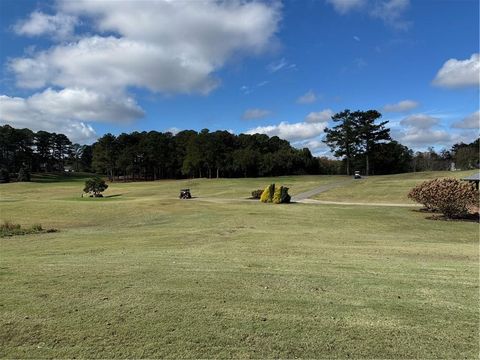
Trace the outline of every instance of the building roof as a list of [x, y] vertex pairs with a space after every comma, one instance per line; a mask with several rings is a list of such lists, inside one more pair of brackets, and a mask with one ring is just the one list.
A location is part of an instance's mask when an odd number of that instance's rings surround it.
[[474, 174], [470, 176], [463, 178], [462, 179], [462, 180], [469, 181], [480, 181], [480, 172], [475, 174]]

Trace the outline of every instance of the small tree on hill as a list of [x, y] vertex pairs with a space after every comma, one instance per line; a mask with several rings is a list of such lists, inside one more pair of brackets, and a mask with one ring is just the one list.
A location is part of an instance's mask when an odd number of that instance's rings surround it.
[[96, 197], [100, 197], [104, 196], [101, 193], [106, 190], [108, 186], [103, 179], [97, 176], [87, 180], [85, 183], [84, 192], [89, 194], [93, 194], [90, 196]]

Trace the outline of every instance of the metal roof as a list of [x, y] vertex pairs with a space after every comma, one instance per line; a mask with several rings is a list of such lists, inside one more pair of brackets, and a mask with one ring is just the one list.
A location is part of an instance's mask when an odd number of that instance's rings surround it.
[[480, 172], [475, 174], [474, 174], [470, 176], [463, 178], [462, 179], [462, 180], [471, 181], [480, 181]]

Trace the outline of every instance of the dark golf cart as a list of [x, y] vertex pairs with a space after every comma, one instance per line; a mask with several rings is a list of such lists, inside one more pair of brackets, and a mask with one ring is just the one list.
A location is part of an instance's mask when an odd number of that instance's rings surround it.
[[354, 179], [360, 179], [362, 178], [360, 174], [360, 171], [355, 171], [354, 174]]
[[190, 191], [190, 189], [181, 189], [179, 197], [181, 199], [191, 199], [192, 197]]

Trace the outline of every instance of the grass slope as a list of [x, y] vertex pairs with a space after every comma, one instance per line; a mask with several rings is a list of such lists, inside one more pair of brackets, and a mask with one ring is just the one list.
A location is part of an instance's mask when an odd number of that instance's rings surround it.
[[[387, 208], [323, 205], [272, 205], [243, 201], [233, 202], [183, 201], [173, 198], [187, 182], [169, 182], [112, 184], [107, 192], [121, 196], [102, 199], [79, 199], [81, 181], [34, 184], [8, 184], [0, 186], [1, 218], [26, 224], [36, 223], [60, 229], [58, 233], [1, 238], [0, 287], [0, 356], [4, 358], [76, 357], [81, 358], [143, 357], [223, 358], [227, 357], [282, 358], [304, 357], [311, 358], [357, 357], [380, 358], [475, 358], [479, 352], [478, 223], [428, 221], [423, 214], [404, 208]], [[309, 188], [315, 177], [291, 177], [282, 179], [202, 180], [189, 185], [197, 196], [246, 197], [243, 188], [250, 190], [268, 182], [291, 184], [292, 189]]]
[[409, 190], [418, 184], [424, 181], [440, 177], [449, 177], [462, 178], [470, 175], [475, 171], [461, 171], [457, 172], [441, 171], [436, 172], [425, 172], [377, 176], [373, 176], [352, 182], [348, 186], [336, 188], [324, 193], [315, 196], [314, 199], [327, 201], [350, 202], [383, 203], [390, 203], [409, 204], [413, 203], [407, 196]]

